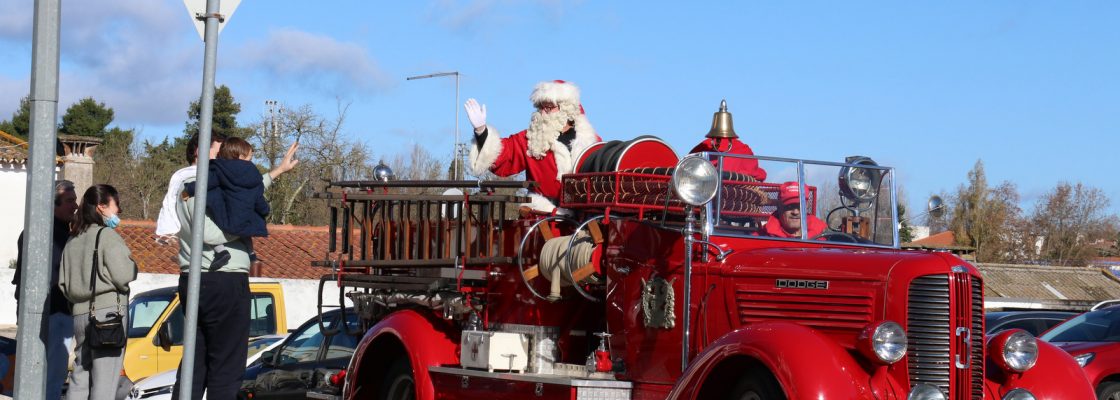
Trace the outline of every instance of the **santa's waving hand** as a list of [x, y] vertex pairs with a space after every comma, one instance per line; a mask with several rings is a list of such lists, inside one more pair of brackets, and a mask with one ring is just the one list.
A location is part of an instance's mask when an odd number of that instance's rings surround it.
[[474, 145], [470, 147], [470, 166], [475, 174], [479, 175], [488, 170], [498, 176], [509, 176], [524, 172], [527, 180], [538, 182], [538, 186], [530, 195], [532, 202], [527, 205], [537, 211], [552, 212], [558, 201], [561, 187], [560, 178], [562, 174], [573, 172], [577, 161], [574, 157], [588, 147], [601, 140], [585, 116], [580, 100], [580, 89], [573, 84], [560, 80], [537, 83], [530, 97], [535, 110], [531, 115], [530, 125], [527, 129], [502, 139], [497, 130], [486, 124], [486, 108], [471, 97], [464, 106], [469, 120], [475, 128]]

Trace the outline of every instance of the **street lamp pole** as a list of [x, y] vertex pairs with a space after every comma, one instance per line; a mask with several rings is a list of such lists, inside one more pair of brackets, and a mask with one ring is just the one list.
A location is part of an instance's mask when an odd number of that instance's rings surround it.
[[455, 76], [455, 98], [453, 106], [455, 113], [455, 125], [454, 129], [455, 137], [455, 143], [453, 153], [452, 168], [452, 172], [454, 179], [459, 180], [463, 179], [463, 165], [462, 156], [465, 152], [460, 140], [459, 117], [459, 101], [460, 73], [457, 71], [445, 72], [407, 77], [406, 80], [414, 80], [450, 76]]

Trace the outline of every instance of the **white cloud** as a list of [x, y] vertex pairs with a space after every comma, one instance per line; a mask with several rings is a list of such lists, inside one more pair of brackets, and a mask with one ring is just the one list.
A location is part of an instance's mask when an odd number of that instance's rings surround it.
[[238, 52], [240, 58], [235, 62], [238, 67], [266, 73], [270, 82], [284, 82], [327, 95], [338, 95], [373, 92], [390, 86], [390, 80], [363, 46], [353, 42], [343, 42], [331, 37], [293, 29], [272, 30], [265, 40], [246, 44], [243, 50]]
[[580, 5], [584, 1], [580, 0], [475, 0], [468, 1], [457, 0], [440, 0], [432, 3], [428, 10], [428, 18], [453, 31], [462, 31], [471, 32], [488, 25], [504, 25], [519, 18], [514, 14], [529, 12], [541, 12], [547, 22], [557, 24], [562, 22], [564, 17], [571, 9]]
[[[182, 6], [176, 2], [133, 0], [65, 2], [62, 6], [60, 37], [61, 70], [59, 80], [59, 115], [76, 100], [89, 96], [115, 109], [116, 124], [127, 127], [149, 124], [165, 124], [183, 121], [188, 102], [199, 92], [198, 79], [201, 51], [199, 46], [192, 46], [195, 35]], [[0, 45], [9, 48], [30, 47], [33, 16], [32, 1], [7, 1], [0, 9]], [[0, 105], [0, 110], [14, 110], [20, 96], [27, 93], [29, 76], [21, 75], [0, 80], [0, 88], [15, 87], [17, 95], [7, 96]], [[26, 58], [12, 62], [30, 64], [30, 53], [12, 51]], [[8, 80], [18, 83], [10, 86]]]

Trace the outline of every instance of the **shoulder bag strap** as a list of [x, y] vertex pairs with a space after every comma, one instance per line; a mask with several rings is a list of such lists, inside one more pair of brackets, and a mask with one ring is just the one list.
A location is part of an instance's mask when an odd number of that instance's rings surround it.
[[96, 290], [97, 272], [99, 268], [99, 257], [98, 252], [100, 235], [105, 227], [101, 227], [98, 231], [95, 237], [95, 245], [93, 253], [92, 261], [90, 285], [90, 290], [91, 296], [89, 310], [90, 318], [94, 318], [94, 301], [96, 297]]

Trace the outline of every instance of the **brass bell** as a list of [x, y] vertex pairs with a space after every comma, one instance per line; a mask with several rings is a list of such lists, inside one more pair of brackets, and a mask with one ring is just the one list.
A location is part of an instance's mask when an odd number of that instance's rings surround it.
[[726, 139], [739, 138], [733, 129], [732, 116], [727, 110], [726, 100], [721, 100], [720, 110], [714, 114], [713, 119], [712, 126], [706, 137], [709, 138], [717, 138]]

